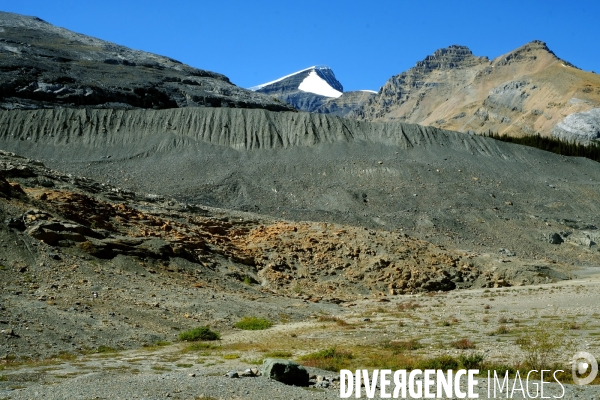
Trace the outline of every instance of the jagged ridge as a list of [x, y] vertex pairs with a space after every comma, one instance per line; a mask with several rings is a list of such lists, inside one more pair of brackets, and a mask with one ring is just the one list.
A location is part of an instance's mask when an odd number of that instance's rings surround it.
[[[487, 57], [475, 57], [467, 47], [455, 45], [438, 50], [408, 70], [391, 78], [382, 88], [379, 93], [353, 113], [358, 119], [374, 120], [394, 120], [416, 123], [465, 132], [487, 133], [491, 131], [512, 136], [539, 134], [549, 136], [566, 115], [584, 112], [600, 107], [600, 80], [596, 74], [581, 71], [568, 62], [560, 59], [541, 41], [535, 40], [490, 61]], [[570, 140], [580, 140], [578, 136], [571, 136]]]

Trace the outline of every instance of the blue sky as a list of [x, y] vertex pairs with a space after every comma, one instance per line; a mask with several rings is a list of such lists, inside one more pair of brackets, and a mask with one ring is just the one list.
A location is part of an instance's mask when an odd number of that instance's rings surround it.
[[466, 45], [476, 54], [493, 58], [535, 39], [543, 40], [560, 57], [585, 70], [600, 72], [600, 0], [566, 1], [550, 0], [422, 1], [341, 1], [335, 0], [271, 1], [261, 0], [231, 1], [158, 1], [106, 0], [102, 1], [0, 0], [0, 10], [37, 16], [55, 25], [134, 48], [172, 57], [192, 66], [225, 74], [236, 84], [243, 87], [250, 87], [316, 64], [329, 65], [346, 90], [370, 89], [377, 90], [392, 76], [406, 70], [437, 49], [454, 44]]

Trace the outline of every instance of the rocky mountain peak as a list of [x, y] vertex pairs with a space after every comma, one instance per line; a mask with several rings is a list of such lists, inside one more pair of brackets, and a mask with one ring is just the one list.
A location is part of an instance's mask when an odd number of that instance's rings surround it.
[[255, 86], [250, 88], [250, 90], [269, 94], [289, 92], [291, 90], [299, 90], [305, 92], [312, 93], [327, 97], [339, 97], [343, 92], [343, 86], [336, 78], [332, 69], [324, 65], [316, 65], [290, 74], [269, 82]]
[[313, 112], [323, 105], [328, 99], [336, 99], [342, 96], [344, 90], [342, 84], [337, 80], [333, 71], [328, 66], [320, 65], [316, 65], [290, 74], [269, 82], [265, 83], [249, 88], [251, 90], [264, 94], [275, 97], [282, 101], [291, 105], [299, 110]]
[[[514, 50], [495, 59], [494, 64], [498, 66], [508, 65], [517, 62], [527, 62], [534, 61], [541, 57], [549, 55], [556, 60], [560, 59], [549, 49], [545, 42], [538, 40], [534, 40]], [[564, 62], [570, 65], [572, 64]]]
[[423, 72], [428, 72], [437, 69], [445, 70], [459, 68], [469, 67], [481, 63], [482, 61], [486, 62], [488, 61], [487, 57], [480, 57], [474, 56], [472, 52], [468, 47], [459, 45], [452, 45], [448, 47], [436, 50], [433, 54], [428, 56], [422, 61], [417, 62], [414, 68], [422, 71]]
[[549, 52], [553, 54], [554, 54], [548, 47], [546, 43], [544, 41], [538, 40], [534, 40], [522, 46], [521, 48], [526, 49], [537, 50], [541, 50]]

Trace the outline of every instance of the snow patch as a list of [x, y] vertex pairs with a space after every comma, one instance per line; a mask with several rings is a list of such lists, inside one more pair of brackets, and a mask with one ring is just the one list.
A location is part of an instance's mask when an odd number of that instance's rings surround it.
[[316, 94], [321, 95], [326, 97], [339, 98], [343, 93], [333, 88], [322, 78], [313, 70], [309, 74], [302, 82], [299, 86], [298, 89], [302, 91]]
[[361, 92], [365, 92], [377, 94], [379, 92], [372, 90], [358, 90]]
[[313, 66], [306, 68], [287, 75], [272, 81], [262, 84], [248, 88], [249, 90], [256, 91], [270, 85], [278, 82], [295, 75], [309, 70], [317, 68], [316, 66]]
[[18, 48], [11, 46], [4, 46], [4, 49], [9, 52], [11, 52], [17, 54], [21, 54], [21, 52]]

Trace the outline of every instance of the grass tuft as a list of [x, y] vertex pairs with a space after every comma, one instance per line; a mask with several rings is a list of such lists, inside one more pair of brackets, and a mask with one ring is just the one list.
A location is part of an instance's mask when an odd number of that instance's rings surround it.
[[469, 349], [474, 349], [476, 346], [471, 340], [464, 338], [457, 340], [450, 343], [451, 346], [456, 349], [466, 350]]
[[401, 341], [402, 340], [393, 340], [388, 342], [384, 344], [384, 348], [390, 349], [395, 354], [406, 351], [410, 351], [419, 349], [424, 346], [418, 341], [420, 340], [412, 338], [414, 339], [405, 340]]
[[331, 371], [338, 371], [349, 365], [348, 361], [354, 358], [353, 354], [349, 351], [339, 350], [335, 348], [329, 348], [300, 357], [301, 364], [305, 366], [318, 368]]
[[185, 331], [180, 333], [178, 337], [180, 341], [211, 341], [220, 339], [220, 334], [211, 330], [208, 326], [199, 327], [191, 330]]
[[236, 327], [243, 330], [264, 330], [270, 328], [273, 324], [272, 322], [266, 319], [253, 316], [245, 317], [241, 320], [236, 323], [235, 326]]

